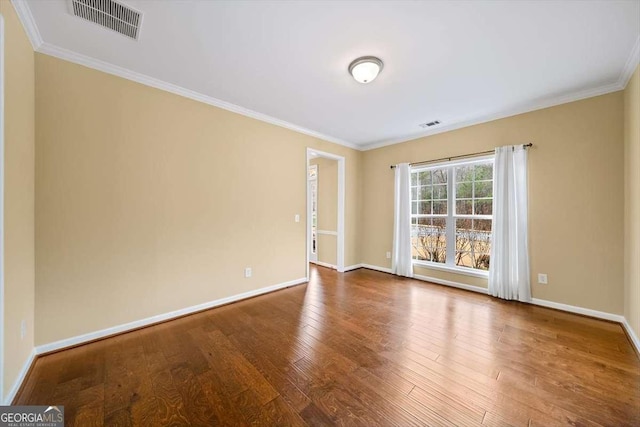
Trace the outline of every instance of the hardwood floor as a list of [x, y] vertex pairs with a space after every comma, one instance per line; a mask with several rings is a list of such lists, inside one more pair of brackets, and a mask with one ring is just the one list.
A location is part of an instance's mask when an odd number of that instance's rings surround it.
[[343, 274], [315, 266], [310, 284], [291, 288], [39, 358], [18, 398], [17, 404], [65, 405], [67, 425], [231, 425], [356, 425], [367, 426], [458, 425], [521, 426], [588, 425], [616, 426], [640, 424], [640, 362], [620, 325], [520, 303], [500, 301], [486, 296], [362, 269]]

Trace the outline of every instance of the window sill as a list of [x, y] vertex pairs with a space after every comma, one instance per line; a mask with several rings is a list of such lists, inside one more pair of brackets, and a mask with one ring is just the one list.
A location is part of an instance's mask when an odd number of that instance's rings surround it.
[[471, 268], [458, 267], [454, 267], [437, 263], [430, 262], [426, 261], [413, 260], [412, 263], [413, 265], [418, 267], [439, 270], [451, 273], [465, 275], [473, 277], [488, 278], [489, 273], [488, 271], [469, 269]]

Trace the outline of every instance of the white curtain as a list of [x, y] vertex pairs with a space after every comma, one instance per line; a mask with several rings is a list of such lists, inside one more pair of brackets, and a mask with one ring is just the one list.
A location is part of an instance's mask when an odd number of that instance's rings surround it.
[[395, 170], [394, 231], [392, 261], [392, 272], [397, 275], [409, 277], [413, 277], [411, 242], [411, 219], [410, 168], [408, 163], [403, 163], [396, 165]]
[[529, 256], [528, 251], [528, 216], [527, 173], [527, 150], [521, 145], [500, 147], [496, 148], [494, 168], [493, 201], [492, 240], [490, 259], [489, 280], [489, 294], [503, 299], [518, 300], [527, 302], [531, 301]]

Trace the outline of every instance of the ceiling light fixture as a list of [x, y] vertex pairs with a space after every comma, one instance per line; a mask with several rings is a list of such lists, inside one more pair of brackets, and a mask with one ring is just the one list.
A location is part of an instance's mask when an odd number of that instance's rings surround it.
[[383, 63], [379, 58], [371, 56], [363, 56], [352, 61], [348, 68], [350, 73], [357, 82], [365, 84], [374, 80], [383, 69]]

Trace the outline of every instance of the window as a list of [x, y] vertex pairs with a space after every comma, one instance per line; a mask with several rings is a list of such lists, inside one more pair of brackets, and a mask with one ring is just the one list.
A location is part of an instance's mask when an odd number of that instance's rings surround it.
[[491, 231], [493, 192], [493, 158], [485, 158], [461, 163], [415, 168], [411, 172], [412, 255], [416, 263], [426, 263], [432, 266], [438, 265], [454, 269], [469, 269], [473, 271], [488, 271], [490, 263]]
[[446, 230], [448, 207], [448, 169], [444, 169], [431, 169], [412, 171], [411, 175], [412, 223], [412, 242], [414, 259], [446, 264], [447, 247]]

